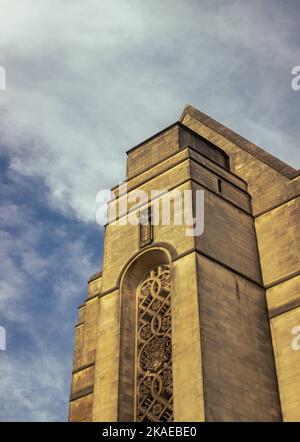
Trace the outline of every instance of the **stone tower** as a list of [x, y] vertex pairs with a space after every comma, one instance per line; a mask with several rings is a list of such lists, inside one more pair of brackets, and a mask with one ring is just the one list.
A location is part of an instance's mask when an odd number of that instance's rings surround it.
[[[117, 207], [117, 222], [108, 221], [105, 230], [103, 270], [89, 279], [87, 300], [80, 306], [76, 329], [69, 419], [73, 421], [259, 421], [300, 420], [300, 173], [191, 106], [187, 106], [179, 121], [128, 151], [126, 180], [127, 194], [119, 187], [113, 188], [108, 212]], [[201, 235], [187, 236], [187, 224], [163, 224], [153, 222], [153, 206], [158, 207], [165, 196], [149, 199], [152, 190], [176, 192], [204, 190], [204, 230]], [[137, 205], [134, 197], [126, 206], [121, 202], [142, 190], [149, 198]], [[194, 197], [191, 202], [194, 214], [196, 202]], [[173, 209], [176, 200], [170, 199]]]

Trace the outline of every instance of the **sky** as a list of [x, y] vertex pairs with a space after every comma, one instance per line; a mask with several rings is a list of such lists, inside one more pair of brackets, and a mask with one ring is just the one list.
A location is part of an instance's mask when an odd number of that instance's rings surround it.
[[7, 333], [6, 351], [0, 351], [0, 421], [67, 421], [74, 331], [78, 305], [86, 298], [88, 277], [101, 269], [103, 230], [95, 221], [96, 193], [123, 181], [125, 174], [126, 150], [179, 119], [184, 106], [189, 103], [296, 168], [300, 168], [299, 118], [300, 92], [291, 89], [292, 68], [300, 64], [300, 0], [184, 0], [84, 0], [0, 0], [0, 65], [6, 70], [6, 91], [0, 91], [0, 325]]

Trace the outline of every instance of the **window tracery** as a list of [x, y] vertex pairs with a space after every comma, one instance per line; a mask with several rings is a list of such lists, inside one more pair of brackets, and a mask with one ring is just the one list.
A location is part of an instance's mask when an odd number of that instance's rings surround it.
[[161, 422], [173, 421], [173, 391], [172, 368], [172, 347], [171, 324], [171, 291], [170, 268], [168, 265], [159, 265], [152, 269], [144, 278], [141, 282], [137, 290], [137, 349], [136, 394], [136, 421]]

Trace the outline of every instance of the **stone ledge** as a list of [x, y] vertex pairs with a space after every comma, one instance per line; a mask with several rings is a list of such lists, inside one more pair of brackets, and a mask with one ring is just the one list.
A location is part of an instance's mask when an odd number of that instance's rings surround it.
[[100, 271], [92, 275], [88, 281], [88, 283], [89, 283], [101, 277], [102, 275], [102, 271]]
[[300, 307], [300, 296], [295, 299], [287, 303], [286, 303], [279, 307], [271, 308], [269, 311], [269, 319], [271, 319], [282, 314], [294, 309], [298, 307]]
[[81, 366], [77, 368], [72, 371], [72, 374], [74, 374], [78, 372], [86, 369], [91, 367], [95, 365], [95, 364], [94, 360], [93, 362], [88, 363]]
[[183, 122], [185, 116], [188, 115], [227, 139], [237, 146], [241, 148], [253, 156], [289, 179], [293, 179], [300, 175], [300, 170], [297, 170], [275, 157], [261, 148], [230, 129], [226, 127], [212, 118], [190, 105], [187, 105], [184, 110], [179, 120]]
[[94, 385], [89, 385], [91, 386], [86, 387], [83, 389], [71, 394], [70, 397], [70, 402], [74, 401], [75, 400], [88, 395], [92, 393], [93, 393], [94, 389]]

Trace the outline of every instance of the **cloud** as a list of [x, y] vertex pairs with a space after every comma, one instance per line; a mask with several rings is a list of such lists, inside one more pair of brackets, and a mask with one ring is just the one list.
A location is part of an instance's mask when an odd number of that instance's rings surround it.
[[[38, 288], [41, 292], [45, 283], [53, 292], [54, 302], [65, 302], [78, 292], [78, 282], [87, 280], [94, 268], [93, 260], [95, 251], [88, 248], [86, 234], [81, 231], [81, 237], [75, 237], [75, 232], [69, 229], [62, 223], [45, 222], [40, 220], [37, 213], [33, 213], [31, 209], [26, 206], [3, 202], [0, 206], [0, 241], [1, 245], [0, 254], [1, 265], [0, 272], [0, 313], [8, 319], [18, 321], [25, 318], [26, 310], [20, 311], [20, 301], [24, 300], [24, 289], [27, 293], [27, 302], [32, 301], [31, 291], [35, 294]], [[97, 250], [98, 255], [101, 250]]]
[[[41, 350], [41, 349], [31, 354], [23, 354], [17, 357], [6, 352], [1, 352], [0, 357], [0, 373], [1, 379], [0, 386], [1, 408], [0, 417], [4, 416], [6, 421], [57, 421], [62, 420], [63, 416], [67, 417], [67, 393], [66, 384], [70, 375], [66, 369], [67, 365], [61, 354], [59, 357], [52, 356], [47, 349]], [[61, 413], [64, 408], [65, 413]]]
[[[86, 296], [86, 281], [93, 271], [98, 270], [99, 250], [95, 243], [95, 229], [84, 227], [79, 223], [60, 217], [57, 213], [44, 210], [33, 197], [34, 191], [29, 193], [32, 199], [23, 204], [17, 200], [23, 200], [21, 190], [14, 174], [5, 174], [10, 190], [8, 199], [3, 198], [0, 207], [0, 282], [0, 325], [5, 327], [7, 338], [6, 351], [0, 351], [0, 421], [38, 421], [67, 420], [72, 358], [73, 334], [77, 306]], [[26, 191], [30, 190], [29, 178], [22, 179]]]
[[[18, 307], [21, 299], [24, 287], [29, 283], [28, 279], [32, 274], [36, 267], [41, 268], [43, 261], [37, 257], [34, 248], [37, 244], [38, 236], [37, 230], [32, 230], [29, 221], [27, 209], [12, 203], [2, 203], [0, 206], [0, 241], [1, 245], [0, 252], [0, 259], [1, 263], [0, 272], [0, 312], [6, 319], [14, 321], [24, 321], [28, 319], [26, 313]], [[21, 229], [19, 236], [14, 229]], [[33, 267], [28, 266], [31, 257]], [[29, 269], [31, 274], [27, 275]]]
[[[98, 190], [112, 186], [124, 178], [125, 162], [125, 150], [176, 119], [186, 102], [190, 102], [259, 144], [266, 145], [269, 151], [299, 167], [298, 125], [294, 125], [295, 117], [288, 104], [297, 100], [290, 87], [290, 69], [298, 60], [298, 44], [292, 34], [297, 31], [297, 16], [280, 2], [275, 6], [257, 1], [247, 4], [235, 1], [189, 2], [127, 2], [116, 0], [110, 3], [90, 0], [86, 2], [48, 1], [40, 2], [11, 0], [1, 2], [6, 12], [1, 24], [1, 52], [8, 78], [8, 90], [1, 97], [2, 122], [0, 132], [2, 143], [7, 148], [11, 169], [25, 175], [41, 177], [49, 189], [47, 201], [54, 209], [85, 222], [94, 220], [95, 208], [95, 196]], [[280, 120], [283, 111], [292, 115], [284, 128]]]

